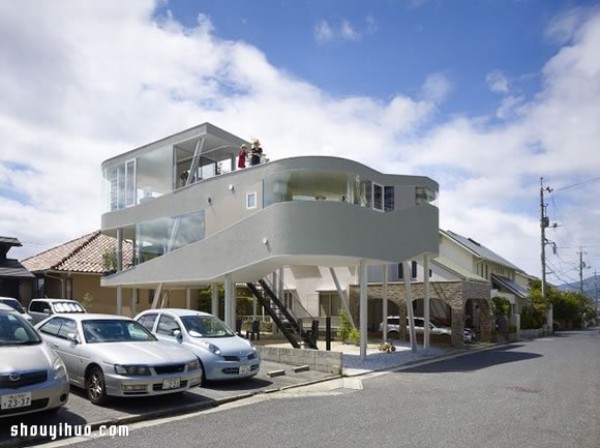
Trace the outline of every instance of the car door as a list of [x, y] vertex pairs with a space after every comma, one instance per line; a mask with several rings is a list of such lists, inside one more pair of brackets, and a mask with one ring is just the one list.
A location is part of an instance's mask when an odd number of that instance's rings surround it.
[[160, 341], [167, 343], [170, 345], [176, 346], [180, 344], [175, 333], [177, 331], [181, 332], [181, 328], [175, 317], [169, 314], [165, 313], [161, 313], [158, 318], [158, 321], [156, 326], [155, 335]]
[[68, 374], [71, 381], [78, 384], [82, 384], [82, 367], [84, 363], [80, 354], [80, 344], [69, 338], [69, 334], [78, 334], [77, 324], [74, 320], [61, 316], [55, 316], [38, 329], [42, 335], [56, 353], [63, 361], [67, 369]]

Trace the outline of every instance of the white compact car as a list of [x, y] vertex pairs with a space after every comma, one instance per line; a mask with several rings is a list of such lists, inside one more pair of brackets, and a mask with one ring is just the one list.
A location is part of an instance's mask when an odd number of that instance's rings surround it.
[[249, 341], [238, 336], [222, 321], [211, 314], [198, 311], [183, 309], [156, 309], [143, 311], [134, 318], [156, 336], [159, 340], [176, 347], [180, 346], [186, 348], [197, 356], [202, 363], [205, 380], [228, 380], [252, 377], [258, 373], [260, 366], [259, 354]]

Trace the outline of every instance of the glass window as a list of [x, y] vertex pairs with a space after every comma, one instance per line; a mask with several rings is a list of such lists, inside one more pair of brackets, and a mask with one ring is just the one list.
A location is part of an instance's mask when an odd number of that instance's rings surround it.
[[138, 319], [138, 323], [139, 323], [148, 330], [151, 332], [154, 326], [154, 323], [157, 317], [157, 314], [146, 314]]
[[57, 336], [60, 328], [65, 319], [60, 317], [56, 317], [51, 319], [39, 328], [39, 331], [46, 334]]
[[204, 210], [198, 210], [196, 211], [172, 217], [159, 218], [155, 220], [142, 222], [136, 225], [136, 252], [138, 255], [138, 263], [143, 263], [163, 254], [204, 239], [205, 235], [205, 214]]
[[383, 186], [378, 184], [373, 183], [373, 208], [377, 210], [383, 210]]
[[137, 178], [135, 183], [137, 200], [138, 203], [143, 203], [167, 193], [172, 190], [173, 182], [173, 151], [172, 147], [164, 147], [145, 154], [137, 158], [136, 163], [136, 174]]
[[384, 191], [384, 211], [388, 212], [394, 210], [394, 187], [392, 186], [385, 186]]
[[275, 174], [264, 180], [264, 207], [275, 203], [293, 201], [322, 201], [345, 202], [370, 208], [372, 202], [371, 193], [372, 195], [371, 181], [362, 179], [357, 175], [349, 173], [329, 171], [299, 170], [294, 170]]
[[416, 204], [418, 205], [435, 202], [437, 199], [437, 193], [438, 192], [426, 187], [416, 187]]
[[92, 320], [86, 320], [82, 322], [83, 333], [87, 343], [113, 342], [146, 340], [147, 341], [153, 341], [157, 339], [137, 322], [123, 319], [97, 319]]
[[330, 317], [339, 316], [341, 309], [342, 309], [339, 294], [335, 293], [321, 293], [319, 297], [319, 317]]
[[62, 338], [67, 339], [69, 333], [70, 334], [77, 333], [77, 328], [76, 324], [73, 320], [69, 319], [64, 319], [64, 320], [57, 334], [57, 336]]
[[166, 315], [161, 315], [158, 324], [156, 332], [158, 334], [170, 336], [174, 336], [174, 331], [179, 330], [180, 332], [180, 327], [174, 318]]
[[246, 208], [249, 209], [253, 209], [257, 208], [256, 193], [257, 192], [251, 192], [246, 194]]
[[211, 315], [192, 315], [188, 316], [182, 316], [181, 319], [183, 324], [190, 336], [195, 337], [208, 337], [212, 338], [219, 337], [227, 337], [234, 336], [234, 332], [230, 329], [227, 326], [223, 321]]

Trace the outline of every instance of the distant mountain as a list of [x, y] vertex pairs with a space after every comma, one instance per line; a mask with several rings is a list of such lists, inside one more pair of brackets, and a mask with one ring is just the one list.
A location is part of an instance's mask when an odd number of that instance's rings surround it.
[[[600, 277], [591, 276], [583, 280], [583, 291], [586, 296], [593, 300], [595, 299], [597, 294], [600, 301]], [[562, 291], [574, 291], [579, 292], [581, 286], [579, 281], [560, 285], [557, 287]]]

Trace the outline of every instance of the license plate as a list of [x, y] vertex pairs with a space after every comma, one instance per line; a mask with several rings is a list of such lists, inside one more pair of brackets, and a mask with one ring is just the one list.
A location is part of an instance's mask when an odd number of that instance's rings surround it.
[[251, 366], [249, 365], [241, 365], [239, 369], [239, 374], [247, 374], [251, 372]]
[[180, 386], [180, 378], [175, 378], [171, 379], [165, 379], [162, 384], [162, 389], [172, 389], [179, 388]]
[[2, 395], [1, 400], [0, 409], [12, 409], [17, 408], [26, 407], [31, 405], [31, 393], [18, 393], [14, 394]]

